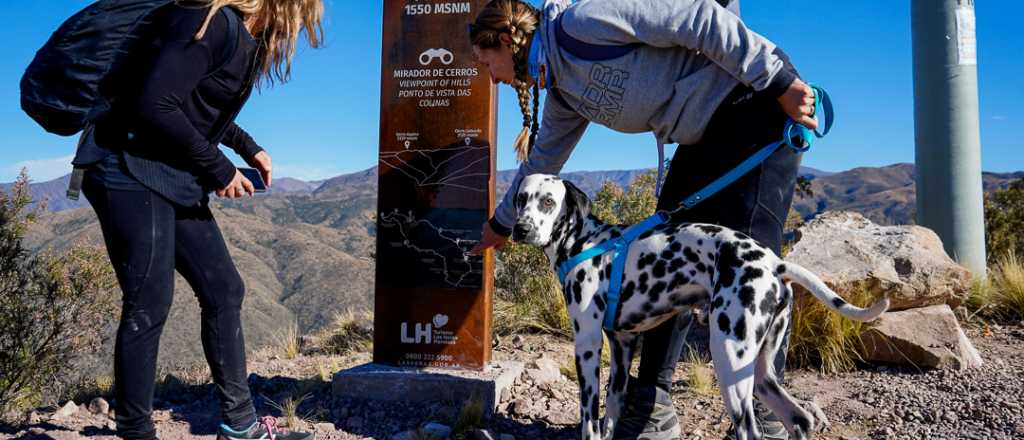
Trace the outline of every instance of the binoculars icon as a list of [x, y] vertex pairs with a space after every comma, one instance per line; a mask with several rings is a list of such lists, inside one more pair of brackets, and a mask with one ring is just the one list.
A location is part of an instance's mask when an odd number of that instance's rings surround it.
[[444, 65], [448, 65], [452, 63], [454, 59], [453, 53], [443, 48], [433, 49], [433, 48], [427, 50], [420, 54], [419, 59], [420, 64], [425, 66], [431, 63], [435, 59], [439, 59]]

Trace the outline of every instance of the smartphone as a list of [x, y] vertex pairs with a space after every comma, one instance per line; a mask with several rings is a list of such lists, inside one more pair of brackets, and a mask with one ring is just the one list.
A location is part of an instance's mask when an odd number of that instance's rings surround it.
[[258, 170], [251, 168], [238, 168], [239, 172], [253, 184], [256, 193], [263, 193], [267, 191], [267, 187], [263, 179], [261, 174]]

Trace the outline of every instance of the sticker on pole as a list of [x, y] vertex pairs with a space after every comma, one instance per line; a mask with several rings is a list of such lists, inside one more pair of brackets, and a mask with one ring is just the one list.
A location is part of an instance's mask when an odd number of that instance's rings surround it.
[[964, 2], [956, 8], [956, 21], [958, 60], [958, 65], [977, 65], [976, 37], [976, 26], [973, 2]]

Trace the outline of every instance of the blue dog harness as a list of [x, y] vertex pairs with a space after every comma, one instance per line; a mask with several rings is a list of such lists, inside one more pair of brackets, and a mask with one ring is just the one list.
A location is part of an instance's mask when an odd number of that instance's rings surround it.
[[[789, 119], [784, 127], [782, 140], [767, 145], [743, 162], [702, 189], [685, 199], [679, 209], [690, 209], [729, 185], [761, 163], [783, 146], [789, 147], [800, 154], [809, 150], [814, 138], [822, 138], [831, 130], [833, 123], [833, 108], [830, 98], [824, 89], [810, 84], [815, 96], [815, 117], [821, 116], [822, 121], [818, 129], [812, 130]], [[614, 330], [614, 322], [619, 304], [622, 277], [629, 246], [640, 235], [666, 222], [669, 217], [669, 213], [657, 212], [642, 222], [626, 229], [621, 236], [605, 241], [569, 258], [559, 266], [557, 274], [563, 286], [567, 275], [581, 263], [609, 252], [613, 252], [612, 267], [604, 314], [603, 327], [609, 331]]]
[[609, 252], [613, 252], [612, 268], [606, 300], [606, 306], [603, 325], [605, 329], [612, 330], [619, 301], [619, 297], [625, 262], [630, 244], [640, 235], [667, 221], [667, 214], [660, 211], [638, 224], [633, 225], [626, 229], [621, 236], [603, 242], [585, 250], [569, 259], [559, 266], [558, 271], [559, 280], [564, 284], [567, 274], [581, 263]]

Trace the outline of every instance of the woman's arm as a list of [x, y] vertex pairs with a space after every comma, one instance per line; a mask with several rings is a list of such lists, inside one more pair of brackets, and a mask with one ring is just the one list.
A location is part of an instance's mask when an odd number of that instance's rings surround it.
[[252, 137], [243, 129], [233, 122], [228, 127], [221, 142], [233, 149], [236, 153], [244, 159], [248, 165], [260, 171], [265, 184], [269, 187], [272, 183], [272, 161], [268, 153], [254, 141]]
[[767, 89], [774, 96], [781, 96], [797, 76], [796, 71], [788, 62], [788, 58], [770, 41], [746, 27], [739, 17], [712, 0], [618, 0], [605, 2], [585, 2], [567, 10], [563, 24], [567, 33], [590, 43], [619, 45], [638, 42], [657, 47], [684, 47], [701, 53], [743, 83], [759, 91]]
[[145, 80], [137, 102], [138, 119], [141, 124], [180, 147], [182, 152], [199, 171], [202, 177], [216, 183], [220, 189], [228, 186], [237, 172], [230, 160], [197, 129], [182, 109], [183, 103], [193, 92], [199, 83], [219, 59], [212, 54], [221, 54], [227, 37], [227, 19], [219, 13], [214, 17], [203, 39], [196, 41], [194, 36], [207, 10], [178, 8], [164, 35], [162, 48], [156, 58], [151, 71]]
[[221, 142], [233, 150], [249, 164], [254, 166], [254, 157], [263, 150], [247, 132], [235, 123], [233, 121], [227, 128]]
[[561, 101], [553, 96], [554, 91], [549, 91], [545, 101], [542, 121], [536, 144], [529, 153], [526, 161], [521, 164], [516, 175], [501, 201], [496, 208], [494, 216], [482, 225], [481, 239], [468, 254], [480, 255], [488, 248], [501, 249], [508, 240], [517, 219], [514, 202], [515, 196], [521, 181], [525, 176], [536, 173], [558, 174], [588, 126], [587, 120], [571, 109], [564, 106]]
[[558, 92], [551, 91], [547, 94], [544, 104], [543, 116], [536, 144], [520, 167], [508, 190], [497, 207], [493, 219], [489, 222], [493, 231], [508, 237], [517, 219], [514, 204], [515, 193], [522, 179], [527, 175], [539, 173], [558, 174], [586, 130], [588, 121], [575, 111], [564, 106], [553, 94]]

